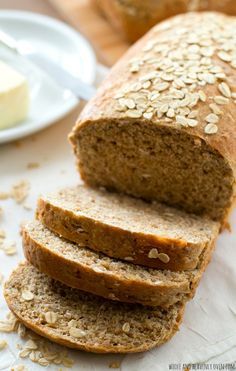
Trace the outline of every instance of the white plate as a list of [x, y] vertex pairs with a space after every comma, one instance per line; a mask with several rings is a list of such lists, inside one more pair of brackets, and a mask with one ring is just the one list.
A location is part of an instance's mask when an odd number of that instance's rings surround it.
[[[44, 53], [62, 66], [87, 83], [93, 84], [95, 77], [96, 65], [96, 61], [94, 53], [88, 42], [77, 32], [65, 24], [52, 18], [34, 13], [28, 12], [4, 10], [0, 12], [0, 28], [22, 44], [26, 43], [32, 48]], [[62, 88], [54, 81], [30, 62], [19, 56], [15, 56], [4, 48], [0, 47], [0, 58], [13, 66], [13, 67], [27, 76], [29, 82], [31, 99], [30, 110], [27, 120], [11, 128], [0, 130], [0, 143], [3, 143], [18, 139], [38, 131], [54, 123], [72, 110], [78, 104], [78, 100], [67, 90]]]

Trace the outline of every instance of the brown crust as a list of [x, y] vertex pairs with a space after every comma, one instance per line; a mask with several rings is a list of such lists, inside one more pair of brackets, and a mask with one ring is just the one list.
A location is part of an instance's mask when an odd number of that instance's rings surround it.
[[[58, 207], [42, 197], [38, 200], [37, 213], [37, 218], [48, 228], [59, 235], [69, 240], [79, 244], [88, 245], [92, 249], [103, 253], [110, 257], [126, 260], [127, 257], [132, 257], [132, 264], [137, 264], [158, 269], [168, 269], [172, 271], [179, 271], [195, 269], [199, 263], [199, 259], [207, 244], [188, 244], [184, 241], [179, 239], [172, 240], [160, 237], [153, 238], [153, 236], [136, 233], [109, 225], [81, 216], [59, 207]], [[168, 263], [163, 263], [161, 260], [148, 258], [148, 253], [152, 248], [156, 248], [159, 253], [163, 253], [168, 255], [170, 259]], [[217, 223], [216, 228], [209, 245], [213, 241], [218, 233]], [[82, 227], [85, 232], [82, 234], [77, 231]]]
[[[132, 5], [129, 9], [124, 3], [116, 0], [93, 0], [109, 21], [128, 41], [133, 42], [140, 38], [142, 36], [154, 25], [172, 16], [189, 11], [204, 10], [211, 10], [223, 12], [232, 15], [236, 15], [236, 5], [235, 0], [227, 0], [226, 2], [221, 0], [201, 0], [197, 2], [194, 0], [179, 0], [175, 2], [174, 0], [146, 0], [145, 2], [141, 0], [125, 1]], [[132, 11], [128, 11], [131, 7]]]
[[212, 243], [210, 247], [206, 248], [201, 257], [201, 262], [197, 270], [191, 272], [184, 282], [162, 283], [157, 285], [153, 282], [147, 282], [127, 279], [126, 277], [120, 277], [111, 272], [99, 272], [91, 266], [90, 268], [81, 262], [66, 258], [61, 254], [57, 254], [50, 250], [50, 246], [45, 246], [32, 239], [26, 228], [23, 231], [23, 246], [26, 259], [40, 271], [63, 283], [68, 286], [92, 293], [109, 299], [131, 303], [139, 303], [144, 305], [168, 307], [180, 301], [185, 302], [193, 297], [203, 273], [210, 260], [214, 244]]
[[82, 350], [89, 352], [98, 353], [134, 353], [146, 351], [162, 344], [169, 340], [178, 330], [183, 318], [185, 306], [184, 304], [179, 305], [178, 310], [174, 323], [171, 323], [169, 327], [165, 332], [165, 335], [162, 333], [158, 340], [150, 346], [144, 344], [138, 347], [130, 348], [123, 346], [115, 347], [109, 346], [109, 344], [104, 345], [100, 345], [98, 341], [93, 344], [83, 344], [79, 342], [79, 338], [76, 342], [71, 341], [67, 338], [58, 335], [54, 330], [44, 326], [38, 323], [36, 324], [22, 316], [19, 309], [19, 304], [12, 300], [12, 296], [8, 294], [8, 289], [11, 284], [11, 278], [17, 271], [20, 267], [25, 265], [25, 263], [21, 263], [20, 266], [13, 271], [11, 276], [9, 280], [5, 283], [4, 290], [4, 296], [6, 301], [9, 308], [20, 321], [28, 328], [40, 335], [47, 338], [52, 341], [61, 345], [66, 346], [73, 349]]

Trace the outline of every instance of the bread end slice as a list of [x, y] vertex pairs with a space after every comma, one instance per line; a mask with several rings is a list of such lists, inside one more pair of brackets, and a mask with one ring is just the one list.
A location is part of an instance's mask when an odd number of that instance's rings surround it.
[[[4, 293], [8, 306], [24, 325], [42, 336], [62, 345], [81, 350], [98, 353], [121, 353], [142, 352], [164, 343], [172, 337], [179, 328], [184, 312], [184, 304], [180, 303], [168, 309], [145, 307], [138, 305], [115, 303], [68, 287], [50, 278], [27, 263], [21, 263], [13, 272], [5, 285]], [[47, 317], [55, 319], [50, 323]], [[48, 313], [53, 313], [53, 317], [46, 314]]]

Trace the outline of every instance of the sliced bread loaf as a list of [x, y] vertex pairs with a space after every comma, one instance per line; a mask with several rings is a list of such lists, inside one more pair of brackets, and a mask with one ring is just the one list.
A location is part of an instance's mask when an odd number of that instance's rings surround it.
[[59, 237], [45, 227], [38, 221], [26, 224], [23, 230], [23, 243], [25, 255], [29, 262], [42, 272], [71, 287], [77, 288], [109, 299], [146, 305], [167, 307], [179, 302], [183, 302], [189, 300], [194, 294], [203, 272], [210, 259], [213, 245], [204, 250], [197, 268], [191, 271], [173, 272], [166, 270], [158, 270], [135, 265], [107, 257], [100, 253], [95, 252], [82, 245], [76, 245], [65, 240]]
[[130, 197], [92, 189], [85, 186], [79, 186], [72, 188], [68, 188], [55, 193], [43, 196], [39, 200], [38, 205], [37, 216], [49, 229], [66, 238], [81, 245], [88, 246], [95, 251], [99, 251], [111, 257], [122, 259], [137, 264], [160, 269], [168, 269], [176, 271], [195, 269], [198, 265], [204, 250], [212, 244], [219, 231], [219, 224], [205, 218], [187, 214], [178, 210], [159, 204], [151, 204]]
[[114, 302], [107, 300], [69, 288], [41, 273], [34, 267], [27, 263], [22, 263], [13, 273], [5, 285], [4, 293], [8, 306], [17, 317], [29, 328], [41, 335], [55, 342], [72, 348], [101, 353], [124, 353], [145, 351], [165, 342], [174, 335], [178, 328], [182, 319], [184, 307], [180, 302], [168, 310]]
[[[160, 201], [194, 214], [207, 215], [216, 220], [225, 221], [234, 199], [236, 184], [236, 109], [235, 100], [236, 94], [235, 63], [236, 44], [235, 39], [236, 17], [225, 16], [219, 13], [204, 12], [180, 15], [157, 25], [127, 52], [105, 80], [94, 98], [88, 104], [80, 116], [70, 137], [77, 157], [82, 178], [91, 186], [101, 186], [146, 199]], [[230, 46], [225, 52], [225, 43]]]

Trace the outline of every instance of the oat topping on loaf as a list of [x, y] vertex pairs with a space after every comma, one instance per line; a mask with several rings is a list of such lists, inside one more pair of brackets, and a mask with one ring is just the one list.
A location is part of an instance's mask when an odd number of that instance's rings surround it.
[[206, 13], [189, 13], [175, 17], [157, 25], [131, 48], [113, 68], [93, 99], [87, 104], [70, 136], [83, 180], [91, 186], [100, 186], [149, 200], [155, 200], [198, 215], [207, 215], [212, 219], [221, 221], [222, 225], [227, 222], [227, 218], [235, 198], [236, 158], [235, 102], [236, 90], [235, 65], [236, 53], [236, 18], [208, 12]]
[[[207, 96], [200, 87], [210, 84], [218, 84], [219, 91], [222, 95], [216, 99], [229, 103], [232, 98], [232, 92], [228, 82], [230, 77], [224, 64], [220, 65], [215, 63], [214, 57], [218, 57], [222, 61], [236, 69], [236, 36], [235, 32], [236, 22], [226, 23], [224, 17], [221, 18], [215, 14], [205, 14], [200, 17], [189, 16], [189, 23], [185, 22], [184, 27], [170, 37], [168, 33], [168, 23], [166, 27], [167, 33], [162, 37], [158, 34], [144, 45], [138, 57], [131, 60], [129, 64], [130, 74], [136, 74], [135, 83], [124, 84], [114, 97], [117, 102], [116, 110], [123, 112], [129, 117], [134, 118], [158, 119], [163, 118], [167, 123], [174, 121], [181, 126], [188, 127], [194, 127], [198, 125], [198, 114], [195, 109], [200, 101], [208, 103], [208, 114], [206, 113], [205, 120], [210, 124], [206, 124], [204, 132], [208, 134], [215, 134], [218, 130], [217, 125], [222, 117], [223, 112], [216, 106], [212, 107], [211, 103], [215, 101], [216, 96]], [[192, 22], [196, 23], [193, 34], [192, 30]], [[149, 70], [152, 66], [152, 72], [142, 73]], [[236, 90], [235, 84], [231, 87]], [[229, 101], [224, 101], [225, 97]]]

